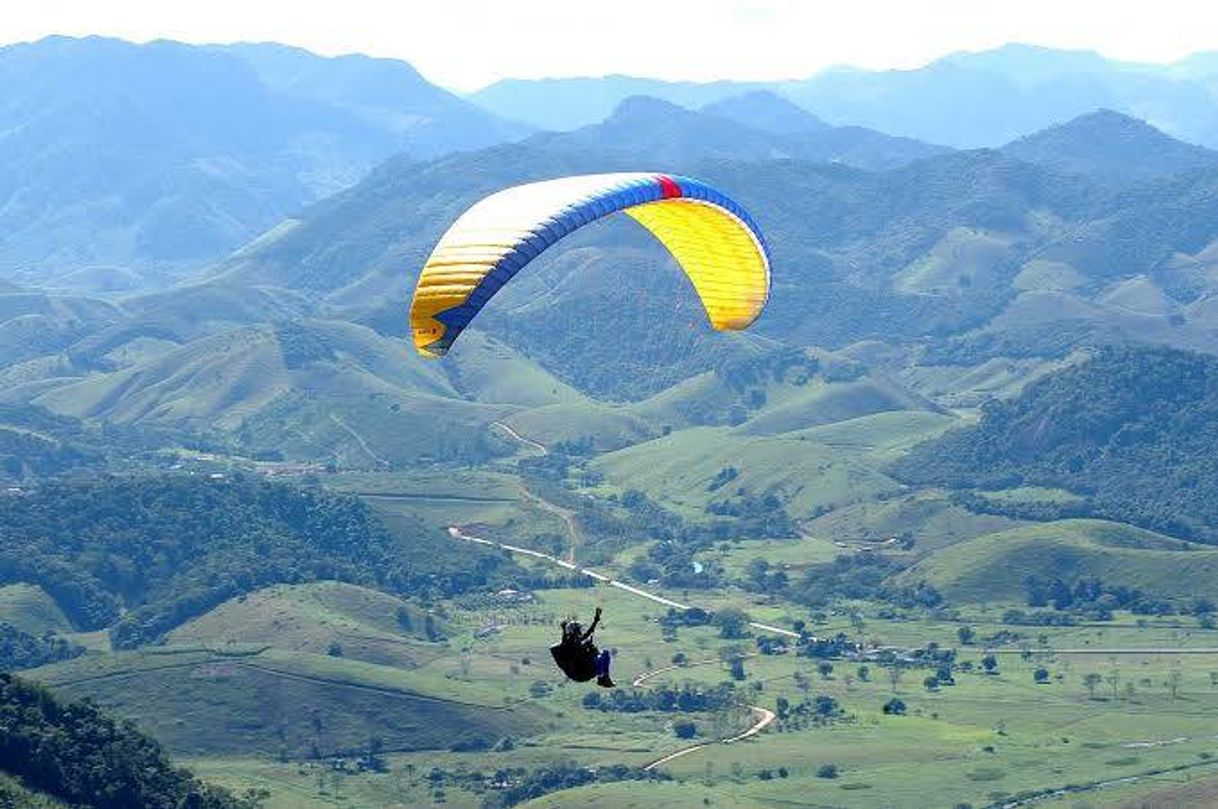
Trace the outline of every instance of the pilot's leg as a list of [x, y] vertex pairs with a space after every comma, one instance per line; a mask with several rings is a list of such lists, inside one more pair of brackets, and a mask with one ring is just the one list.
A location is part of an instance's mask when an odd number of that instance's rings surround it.
[[610, 665], [611, 659], [610, 652], [606, 649], [601, 652], [596, 661], [597, 681], [599, 686], [611, 688], [615, 685], [610, 677]]

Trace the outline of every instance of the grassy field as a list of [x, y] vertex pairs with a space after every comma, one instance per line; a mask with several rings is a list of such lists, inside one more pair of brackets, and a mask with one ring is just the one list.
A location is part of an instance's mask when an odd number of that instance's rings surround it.
[[736, 467], [741, 471], [732, 484], [732, 491], [742, 488], [754, 494], [778, 493], [793, 517], [806, 518], [821, 510], [859, 502], [901, 490], [900, 485], [853, 455], [807, 438], [798, 433], [778, 436], [747, 436], [723, 427], [690, 429], [602, 456], [591, 465], [616, 487], [640, 489], [685, 511], [689, 516], [702, 515], [707, 504], [726, 495], [707, 488], [723, 468]]
[[1191, 544], [1129, 526], [1096, 520], [1066, 520], [1056, 522], [1031, 524], [970, 539], [953, 546], [949, 554], [932, 555], [904, 575], [910, 579], [924, 579], [931, 582], [953, 602], [1018, 601], [1024, 594], [1023, 582], [1030, 575], [1071, 580], [1081, 576], [1097, 577], [1105, 582], [1138, 588], [1167, 597], [1187, 598], [1218, 595], [1218, 550]]
[[[600, 641], [615, 652], [614, 673], [622, 688], [641, 673], [668, 665], [675, 655], [717, 662], [667, 671], [646, 684], [715, 686], [730, 679], [719, 653], [730, 646], [753, 652], [753, 639], [724, 640], [713, 627], [681, 628], [667, 641], [658, 622], [665, 608], [613, 587], [538, 591], [530, 602], [471, 600], [439, 605], [447, 641], [431, 644], [396, 626], [397, 600], [344, 585], [277, 586], [229, 603], [176, 631], [161, 649], [88, 656], [31, 673], [70, 695], [86, 695], [155, 733], [205, 777], [238, 789], [259, 785], [272, 791], [269, 807], [481, 806], [490, 793], [471, 774], [563, 764], [642, 766], [688, 744], [673, 735], [674, 718], [693, 720], [702, 749], [661, 767], [674, 781], [601, 783], [540, 797], [527, 806], [746, 806], [879, 807], [989, 805], [1019, 794], [1095, 782], [1122, 781], [1054, 805], [1122, 806], [1145, 795], [1191, 801], [1207, 777], [1210, 756], [1218, 753], [1218, 635], [1181, 616], [1143, 620], [1124, 614], [1104, 625], [1028, 628], [999, 651], [998, 674], [981, 673], [984, 645], [960, 646], [955, 633], [966, 623], [982, 638], [1000, 631], [1003, 602], [962, 606], [955, 616], [879, 619], [876, 604], [860, 602], [861, 623], [837, 609], [816, 620], [806, 610], [728, 589], [669, 594], [703, 606], [741, 605], [755, 618], [786, 626], [802, 618], [818, 636], [843, 631], [874, 645], [958, 647], [955, 684], [928, 690], [922, 682], [934, 669], [908, 666], [895, 675], [878, 663], [836, 661], [830, 672], [817, 671], [816, 661], [787, 655], [746, 657], [740, 703], [775, 710], [830, 697], [839, 709], [820, 722], [789, 713], [757, 738], [729, 745], [716, 743], [752, 722], [746, 710], [691, 714], [602, 712], [583, 706], [583, 697], [597, 689], [561, 680], [545, 654], [561, 618], [606, 609]], [[717, 552], [727, 570], [741, 570], [753, 557], [796, 566], [835, 555], [840, 549], [822, 538], [735, 544]], [[1198, 554], [1163, 550], [1163, 538], [1084, 521], [1076, 527], [1100, 547], [1126, 552]], [[359, 772], [352, 762], [375, 734], [387, 749], [386, 772]], [[905, 716], [886, 716], [880, 708], [894, 696], [906, 703]], [[318, 652], [334, 641], [345, 647], [341, 657]], [[511, 749], [481, 748], [511, 737]], [[1043, 685], [1033, 679], [1039, 667], [1048, 671]]]
[[[785, 655], [747, 658], [741, 691], [748, 703], [775, 709], [781, 697], [794, 706], [820, 695], [834, 698], [842, 711], [824, 725], [786, 719], [753, 740], [729, 745], [715, 744], [663, 767], [674, 782], [599, 784], [539, 798], [526, 806], [641, 806], [663, 801], [673, 806], [803, 806], [878, 807], [985, 805], [1025, 791], [1129, 777], [1188, 764], [1199, 778], [1218, 747], [1218, 690], [1209, 672], [1218, 672], [1218, 654], [1093, 654], [1059, 651], [1083, 646], [1084, 636], [1113, 647], [1137, 636], [1146, 647], [1187, 645], [1188, 630], [1166, 625], [1140, 626], [1130, 619], [1102, 630], [1079, 627], [1043, 629], [1046, 645], [1032, 638], [1030, 655], [1002, 654], [997, 676], [980, 673], [981, 647], [961, 647], [958, 659], [974, 664], [974, 672], [957, 672], [954, 685], [928, 692], [921, 681], [932, 669], [906, 668], [895, 685], [882, 665], [840, 662], [824, 677], [811, 660]], [[522, 608], [454, 610], [451, 652], [422, 667], [436, 683], [500, 685], [552, 717], [534, 735], [518, 738], [514, 751], [467, 753], [428, 751], [390, 756], [388, 773], [335, 775], [317, 764], [213, 756], [191, 763], [224, 784], [269, 786], [276, 795], [270, 807], [438, 805], [477, 807], [484, 796], [447, 782], [437, 791], [425, 776], [434, 767], [451, 774], [569, 761], [586, 767], [618, 762], [640, 765], [683, 746], [670, 732], [670, 715], [601, 713], [579, 705], [588, 687], [558, 682], [537, 651], [553, 638], [555, 616], [587, 612], [593, 603], [603, 604], [608, 619], [600, 637], [618, 651], [614, 666], [619, 683], [665, 663], [678, 651], [693, 659], [715, 658], [725, 642], [711, 628], [681, 629], [675, 642], [663, 642], [652, 604], [608, 588], [544, 592], [539, 602]], [[959, 621], [884, 621], [868, 617], [864, 634], [896, 643], [952, 642]], [[728, 678], [719, 663], [676, 670], [653, 678], [648, 685], [689, 682], [712, 685]], [[1159, 780], [1074, 797], [1077, 802], [1114, 801], [1183, 785]], [[689, 715], [698, 727], [697, 741], [713, 741], [730, 730], [723, 717]], [[886, 716], [879, 708], [894, 695], [907, 703], [905, 716]], [[476, 639], [473, 628], [497, 619], [500, 631]], [[520, 689], [540, 681], [550, 688], [539, 696], [524, 696]], [[1083, 678], [1091, 672], [1104, 678], [1092, 695]], [[1035, 684], [1032, 673], [1043, 666], [1050, 673], [1047, 684]], [[816, 630], [849, 629], [840, 616]], [[1213, 631], [1193, 643], [1216, 647]], [[838, 768], [836, 778], [820, 777], [828, 763]], [[979, 633], [995, 628], [977, 613]], [[1180, 673], [1174, 695], [1168, 685], [1174, 672]]]
[[71, 631], [71, 624], [53, 599], [48, 596], [39, 586], [19, 583], [0, 587], [0, 621], [6, 622], [28, 633], [39, 635], [49, 631], [60, 632]]
[[[305, 585], [278, 585], [228, 602], [171, 632], [168, 637], [169, 644], [188, 646], [210, 645], [215, 648], [273, 646], [277, 649], [323, 655], [337, 647], [345, 658], [412, 669], [440, 652], [424, 640], [425, 615], [419, 608], [382, 593], [332, 581]], [[399, 610], [405, 610], [411, 619], [409, 631], [403, 629], [398, 618]], [[437, 621], [436, 626], [441, 632], [445, 630], [444, 621]]]
[[122, 717], [131, 718], [179, 755], [229, 754], [303, 758], [315, 752], [331, 755], [364, 748], [372, 737], [381, 738], [388, 750], [445, 748], [464, 739], [526, 735], [541, 721], [532, 706], [504, 707], [499, 690], [455, 681], [436, 680], [438, 676], [329, 656], [278, 650], [229, 648], [222, 652], [167, 646], [154, 651], [93, 655], [31, 671], [29, 675], [72, 697], [87, 696]]

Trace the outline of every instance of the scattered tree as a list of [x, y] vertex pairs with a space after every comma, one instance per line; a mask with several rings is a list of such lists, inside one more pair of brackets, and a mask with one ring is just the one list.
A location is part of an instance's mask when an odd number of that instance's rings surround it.
[[1182, 675], [1179, 669], [1173, 668], [1170, 671], [1165, 682], [1173, 700], [1177, 699], [1180, 684], [1182, 679]]
[[900, 681], [904, 674], [904, 670], [899, 663], [893, 662], [887, 669], [888, 678], [889, 678], [893, 693], [897, 692]]
[[1105, 678], [1112, 690], [1112, 697], [1115, 701], [1119, 696], [1120, 670], [1114, 668], [1109, 675]]
[[749, 615], [737, 607], [728, 606], [716, 611], [712, 619], [712, 623], [719, 628], [720, 638], [731, 639], [738, 639], [748, 637]]
[[884, 704], [882, 708], [883, 713], [887, 715], [892, 715], [901, 716], [906, 714], [907, 707], [903, 700], [894, 697]]

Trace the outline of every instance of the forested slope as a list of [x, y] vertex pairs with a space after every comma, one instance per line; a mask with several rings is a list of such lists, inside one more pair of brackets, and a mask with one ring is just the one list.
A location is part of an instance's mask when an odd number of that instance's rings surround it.
[[[1005, 506], [1028, 516], [1048, 517], [1092, 514], [1146, 526], [1182, 537], [1218, 542], [1218, 361], [1202, 355], [1168, 349], [1137, 347], [1112, 347], [1101, 350], [1090, 360], [1034, 383], [1017, 399], [990, 403], [977, 426], [956, 431], [921, 447], [898, 463], [894, 471], [910, 482], [943, 484], [964, 489], [1004, 489], [1029, 484], [1064, 488], [1084, 496], [1082, 501], [1038, 504], [1035, 514], [1028, 506]], [[993, 510], [1004, 506], [986, 500], [976, 504]]]
[[415, 520], [401, 520], [391, 533], [362, 501], [351, 497], [235, 476], [225, 481], [181, 475], [47, 483], [21, 496], [0, 497], [0, 582], [33, 582], [48, 590], [78, 629], [93, 630], [110, 627], [113, 642], [122, 648], [149, 642], [176, 626], [215, 607], [227, 599], [273, 583], [336, 580], [374, 587], [398, 594], [452, 594], [487, 583], [515, 566], [498, 555], [472, 550], [456, 558], [442, 533]]
[[[197, 780], [188, 770], [174, 767], [158, 744], [128, 723], [118, 723], [87, 702], [64, 702], [46, 689], [7, 674], [0, 674], [0, 773], [18, 778], [25, 787], [59, 799], [72, 806], [93, 809], [181, 809], [251, 809], [259, 804], [258, 796], [237, 797]], [[37, 807], [29, 797], [0, 783], [0, 805], [7, 805], [6, 793]]]

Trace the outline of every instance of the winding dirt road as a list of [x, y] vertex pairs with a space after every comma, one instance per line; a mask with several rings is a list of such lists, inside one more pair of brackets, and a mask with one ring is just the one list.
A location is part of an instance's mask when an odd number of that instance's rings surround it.
[[[749, 706], [756, 720], [748, 729], [737, 735], [721, 739], [716, 742], [705, 742], [684, 747], [663, 756], [646, 765], [642, 768], [648, 771], [676, 759], [710, 746], [715, 743], [729, 744], [749, 738], [759, 733], [772, 723], [776, 717], [775, 713], [760, 706]], [[717, 658], [687, 663], [683, 666], [673, 665], [666, 666], [642, 673], [631, 682], [633, 687], [642, 687], [648, 679], [657, 675], [680, 669], [720, 662]]]
[[543, 455], [548, 455], [548, 448], [544, 445], [534, 440], [522, 436], [511, 427], [505, 423], [500, 421], [493, 421], [491, 424], [500, 428], [516, 441], [527, 445], [537, 450]]

